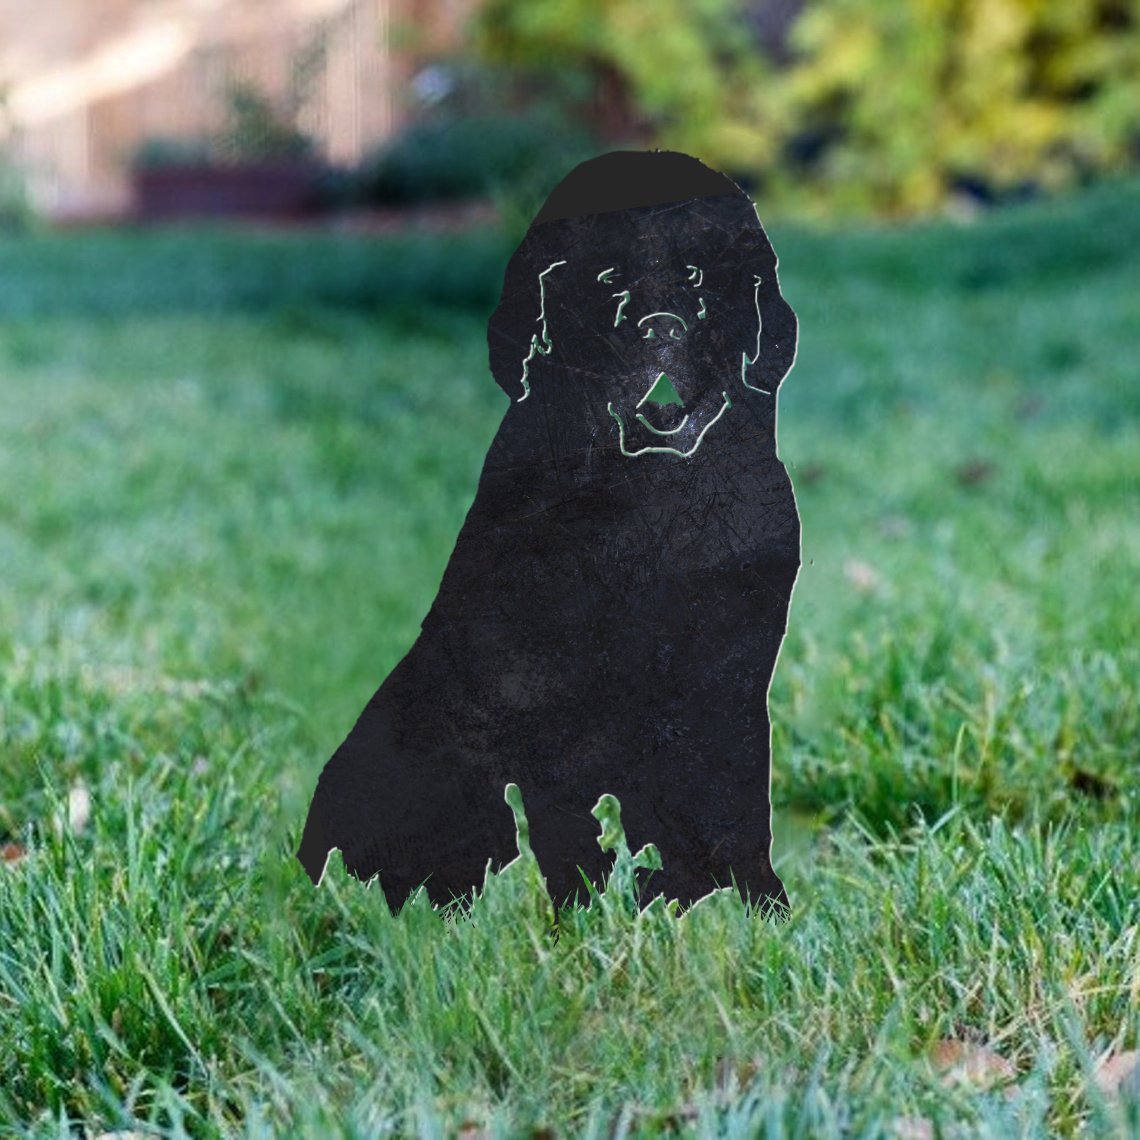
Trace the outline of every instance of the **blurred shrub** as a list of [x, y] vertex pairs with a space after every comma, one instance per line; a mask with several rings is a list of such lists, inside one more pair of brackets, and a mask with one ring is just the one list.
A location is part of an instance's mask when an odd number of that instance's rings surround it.
[[8, 115], [6, 91], [0, 86], [0, 232], [27, 229], [34, 223], [35, 213], [23, 171], [9, 152], [12, 130]]
[[28, 229], [34, 222], [35, 215], [22, 173], [13, 162], [0, 151], [0, 232]]
[[131, 166], [137, 170], [211, 165], [297, 161], [318, 161], [316, 142], [298, 127], [296, 121], [297, 112], [289, 99], [276, 100], [251, 82], [235, 81], [227, 90], [225, 103], [226, 113], [222, 127], [215, 134], [201, 137], [149, 136], [142, 141], [131, 157]]
[[773, 159], [775, 133], [768, 121], [762, 94], [768, 69], [736, 0], [613, 0], [601, 5], [596, 0], [484, 0], [474, 22], [475, 44], [484, 59], [572, 86], [576, 76], [585, 76], [599, 93], [594, 109], [595, 117], [611, 126], [646, 130], [656, 145], [688, 151], [726, 169], [758, 169]]
[[1140, 0], [822, 0], [782, 6], [794, 17], [788, 36], [765, 36], [758, 0], [610, 0], [483, 0], [476, 22], [476, 42], [484, 57], [516, 68], [587, 75], [600, 99], [596, 112], [604, 121], [608, 104], [629, 100], [648, 143], [686, 150], [794, 208], [835, 212], [916, 213], [934, 208], [958, 190], [988, 199], [1049, 189], [1136, 162], [1140, 154]]
[[131, 157], [131, 166], [135, 169], [152, 169], [208, 165], [216, 160], [215, 149], [209, 141], [167, 136], [148, 136], [138, 145]]
[[234, 162], [255, 162], [313, 158], [316, 151], [315, 141], [297, 126], [297, 120], [304, 97], [289, 91], [283, 100], [275, 100], [255, 84], [247, 81], [234, 81], [226, 95], [226, 121], [215, 144], [221, 159]]
[[422, 121], [403, 131], [362, 164], [359, 174], [359, 197], [372, 204], [395, 204], [483, 197], [493, 197], [505, 203], [527, 201], [548, 191], [573, 163], [593, 152], [593, 142], [586, 130], [545, 117], [523, 117], [500, 114], [467, 116], [447, 114]]
[[1058, 187], [1083, 177], [1135, 162], [1140, 134], [1140, 2], [1134, 0], [818, 0], [804, 9], [792, 32], [792, 61], [770, 93], [771, 104], [785, 123], [783, 151], [785, 180], [813, 187], [821, 203], [832, 208], [910, 213], [931, 209], [957, 188], [985, 197]]

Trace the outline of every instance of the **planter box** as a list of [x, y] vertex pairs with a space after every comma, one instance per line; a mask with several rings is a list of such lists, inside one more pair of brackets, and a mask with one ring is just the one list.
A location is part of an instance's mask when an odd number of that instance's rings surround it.
[[313, 162], [283, 162], [224, 165], [207, 164], [141, 168], [134, 171], [132, 180], [136, 216], [147, 221], [194, 217], [303, 217], [316, 211], [322, 168]]

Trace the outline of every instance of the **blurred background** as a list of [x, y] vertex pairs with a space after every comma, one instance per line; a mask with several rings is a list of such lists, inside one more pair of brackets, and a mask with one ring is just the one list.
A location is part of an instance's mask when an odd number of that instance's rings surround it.
[[736, 176], [772, 208], [803, 214], [917, 214], [1048, 193], [1134, 166], [1140, 146], [1140, 8], [1134, 0], [541, 0], [52, 0], [4, 0], [0, 14], [0, 218], [31, 211], [58, 219], [221, 211], [285, 212], [449, 199], [482, 199], [556, 178], [568, 159], [603, 145], [661, 146], [689, 151]]

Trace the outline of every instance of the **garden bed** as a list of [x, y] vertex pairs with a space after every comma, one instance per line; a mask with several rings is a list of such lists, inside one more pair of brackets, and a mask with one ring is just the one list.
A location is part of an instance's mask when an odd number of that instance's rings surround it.
[[144, 168], [135, 171], [133, 177], [134, 214], [139, 219], [149, 221], [191, 217], [242, 217], [311, 218], [319, 208], [322, 167], [314, 162], [274, 161], [236, 164], [201, 164]]

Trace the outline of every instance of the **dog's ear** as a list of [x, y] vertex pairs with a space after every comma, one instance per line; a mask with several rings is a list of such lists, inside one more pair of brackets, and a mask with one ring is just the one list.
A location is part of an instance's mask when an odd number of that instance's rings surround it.
[[555, 344], [551, 316], [557, 309], [557, 275], [567, 264], [564, 258], [553, 257], [547, 252], [552, 246], [547, 232], [558, 224], [547, 223], [530, 230], [508, 264], [500, 300], [488, 323], [489, 366], [496, 381], [513, 402], [525, 399], [530, 393], [530, 370], [535, 360], [550, 355]]
[[777, 259], [764, 231], [754, 213], [741, 244], [742, 263], [750, 276], [750, 284], [746, 287], [753, 297], [758, 322], [756, 346], [746, 353], [741, 376], [746, 387], [774, 396], [779, 385], [794, 364], [797, 344], [798, 324], [794, 311], [781, 294], [777, 272]]

